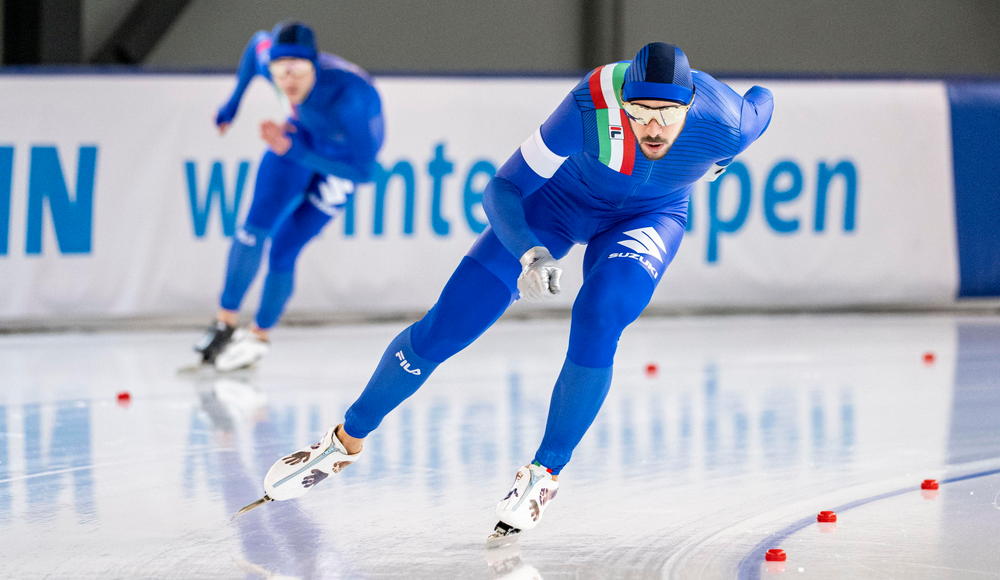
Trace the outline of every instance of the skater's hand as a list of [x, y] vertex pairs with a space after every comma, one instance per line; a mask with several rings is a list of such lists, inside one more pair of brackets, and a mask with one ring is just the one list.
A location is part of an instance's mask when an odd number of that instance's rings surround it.
[[558, 294], [560, 290], [559, 282], [561, 275], [561, 268], [547, 249], [541, 246], [537, 246], [530, 249], [521, 256], [522, 272], [517, 281], [517, 285], [521, 296], [529, 300], [537, 300]]
[[281, 125], [270, 120], [262, 122], [260, 129], [261, 137], [275, 154], [280, 155], [284, 155], [291, 148], [292, 142], [286, 133], [290, 133], [295, 131], [294, 127], [287, 123]]
[[300, 451], [292, 454], [284, 458], [283, 457], [283, 462], [288, 465], [293, 466], [308, 460], [311, 454], [305, 451]]
[[239, 99], [233, 100], [231, 99], [222, 105], [217, 111], [215, 119], [215, 123], [219, 129], [220, 134], [224, 134], [235, 117], [239, 106]]
[[305, 477], [302, 481], [302, 486], [308, 488], [314, 486], [328, 477], [329, 475], [322, 471], [318, 469], [311, 470], [311, 475]]

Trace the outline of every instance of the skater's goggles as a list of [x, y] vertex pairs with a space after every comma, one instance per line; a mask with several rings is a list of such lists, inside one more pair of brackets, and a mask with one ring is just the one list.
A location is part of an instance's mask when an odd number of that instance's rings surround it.
[[631, 119], [642, 125], [646, 125], [655, 119], [663, 128], [683, 121], [691, 105], [671, 105], [653, 108], [636, 103], [624, 101], [622, 107], [630, 119]]
[[307, 59], [295, 58], [283, 58], [271, 62], [267, 65], [272, 79], [282, 79], [287, 77], [298, 78], [302, 78], [312, 73], [313, 69], [313, 63]]

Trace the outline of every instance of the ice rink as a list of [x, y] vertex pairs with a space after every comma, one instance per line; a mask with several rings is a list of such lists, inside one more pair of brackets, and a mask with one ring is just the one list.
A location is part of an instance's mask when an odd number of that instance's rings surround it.
[[[486, 551], [484, 541], [494, 524], [493, 505], [507, 490], [517, 466], [530, 460], [542, 433], [549, 395], [565, 351], [569, 323], [560, 319], [503, 321], [444, 366], [369, 438], [365, 458], [295, 502], [271, 503], [232, 521], [233, 512], [262, 494], [261, 477], [276, 458], [314, 440], [342, 417], [401, 323], [282, 328], [274, 334], [274, 348], [257, 369], [228, 375], [178, 375], [175, 369], [192, 361], [196, 330], [0, 335], [0, 578], [761, 578], [999, 578], [1000, 559], [1000, 316], [947, 314], [905, 315], [800, 315], [643, 318], [626, 331], [619, 348], [612, 390], [600, 415], [562, 475], [560, 492], [540, 527], [524, 534], [517, 547]], [[785, 549], [787, 562], [764, 564], [768, 548]], [[837, 524], [816, 524], [819, 510], [837, 511]], [[920, 490], [922, 479], [938, 479], [937, 492]], [[131, 394], [129, 405], [115, 400], [122, 390]]]

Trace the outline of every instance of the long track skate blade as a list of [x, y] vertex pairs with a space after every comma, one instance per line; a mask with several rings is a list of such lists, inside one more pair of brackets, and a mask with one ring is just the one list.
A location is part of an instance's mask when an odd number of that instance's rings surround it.
[[203, 371], [210, 370], [208, 369], [214, 370], [214, 366], [201, 362], [197, 362], [192, 364], [183, 366], [177, 369], [176, 373], [179, 375], [188, 375], [197, 374]]
[[499, 522], [494, 531], [486, 540], [486, 549], [497, 549], [509, 546], [517, 542], [521, 534], [521, 530]]
[[233, 519], [273, 500], [265, 494], [263, 497], [245, 506], [232, 516], [232, 520]]
[[245, 365], [230, 369], [222, 370], [210, 365], [210, 367], [217, 375], [232, 376], [240, 376], [244, 375], [251, 376], [258, 369], [257, 363], [260, 361], [254, 361]]

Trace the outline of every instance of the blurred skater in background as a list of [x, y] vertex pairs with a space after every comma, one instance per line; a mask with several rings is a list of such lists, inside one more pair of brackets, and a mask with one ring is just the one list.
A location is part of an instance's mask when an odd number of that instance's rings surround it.
[[[203, 365], [212, 365], [224, 372], [252, 365], [269, 351], [269, 331], [277, 324], [293, 291], [296, 260], [305, 245], [339, 214], [357, 184], [371, 180], [375, 158], [383, 143], [384, 129], [380, 98], [369, 75], [363, 69], [334, 55], [317, 52], [314, 34], [309, 26], [296, 22], [281, 22], [270, 32], [260, 31], [253, 35], [242, 56], [237, 73], [237, 84], [229, 100], [218, 111], [215, 122], [223, 135], [236, 116], [242, 96], [255, 76], [259, 75], [272, 83], [289, 116], [283, 122], [264, 121], [259, 132], [267, 148], [260, 161], [251, 205], [245, 221], [234, 236], [226, 267], [225, 279], [215, 320], [195, 347]], [[268, 269], [255, 319], [247, 328], [237, 330], [241, 303], [258, 270], [268, 240]]]

